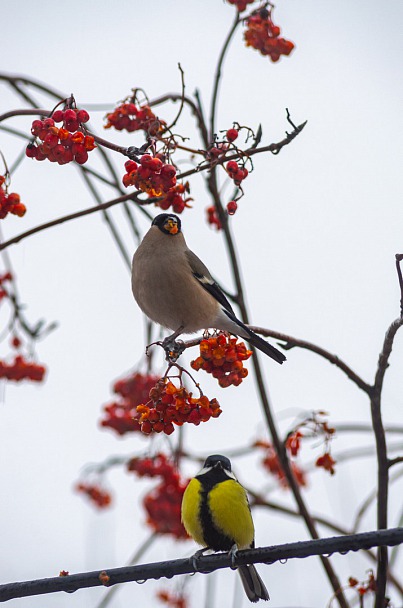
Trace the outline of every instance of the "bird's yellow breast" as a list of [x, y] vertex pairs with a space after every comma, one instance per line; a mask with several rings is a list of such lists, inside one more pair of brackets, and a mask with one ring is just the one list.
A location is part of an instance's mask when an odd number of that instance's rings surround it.
[[207, 506], [212, 520], [208, 525], [202, 516], [203, 487], [201, 482], [196, 478], [191, 480], [184, 493], [182, 505], [182, 520], [185, 528], [189, 534], [197, 543], [203, 546], [209, 546], [204, 527], [210, 525], [214, 526], [218, 532], [222, 533], [241, 549], [250, 547], [254, 539], [254, 527], [245, 490], [237, 481], [230, 479], [217, 483], [207, 494]]
[[199, 544], [203, 546], [206, 546], [200, 519], [200, 509], [202, 497], [201, 495], [202, 487], [201, 483], [194, 477], [189, 483], [183, 495], [181, 511], [181, 516], [183, 524], [188, 534]]
[[227, 536], [233, 539], [235, 544], [241, 549], [250, 547], [254, 539], [254, 527], [245, 489], [235, 480], [229, 479], [214, 486], [208, 496], [208, 503], [212, 518], [215, 526]]

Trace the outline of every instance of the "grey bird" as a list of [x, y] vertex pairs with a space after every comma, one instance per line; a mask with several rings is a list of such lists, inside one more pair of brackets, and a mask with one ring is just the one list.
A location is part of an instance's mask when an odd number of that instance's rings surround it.
[[132, 269], [132, 288], [134, 297], [141, 310], [153, 321], [175, 332], [165, 340], [172, 343], [181, 333], [191, 333], [210, 328], [226, 331], [247, 340], [250, 344], [281, 364], [286, 360], [285, 355], [256, 334], [237, 318], [228, 300], [203, 263], [188, 247], [182, 232], [180, 218], [173, 214], [164, 213], [155, 217], [149, 230], [144, 237], [133, 258]]

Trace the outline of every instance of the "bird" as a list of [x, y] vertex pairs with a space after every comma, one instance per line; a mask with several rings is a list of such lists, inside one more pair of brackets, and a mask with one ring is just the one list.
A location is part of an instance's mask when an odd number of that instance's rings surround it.
[[228, 332], [247, 340], [250, 344], [281, 364], [286, 360], [285, 355], [255, 333], [250, 328], [237, 318], [229, 301], [202, 261], [188, 248], [182, 231], [180, 218], [176, 214], [162, 213], [153, 218], [151, 226], [133, 256], [132, 269], [132, 291], [137, 304], [149, 319], [174, 332], [163, 341], [168, 345], [174, 343], [176, 338], [183, 333], [190, 334], [211, 328]]
[[[188, 534], [200, 545], [207, 549], [211, 549], [215, 551], [230, 551], [233, 555], [238, 550], [254, 548], [254, 527], [246, 490], [237, 480], [232, 470], [230, 459], [222, 455], [210, 455], [205, 461], [202, 469], [188, 484], [183, 495], [181, 510], [181, 516], [182, 522]], [[246, 593], [249, 600], [254, 603], [261, 599], [266, 600], [270, 599], [268, 592], [254, 565], [242, 565], [237, 568]]]

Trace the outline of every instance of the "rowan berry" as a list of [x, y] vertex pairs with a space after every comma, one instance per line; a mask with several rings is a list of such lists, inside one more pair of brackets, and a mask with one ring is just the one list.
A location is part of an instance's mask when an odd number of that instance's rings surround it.
[[129, 376], [114, 382], [113, 391], [120, 397], [115, 401], [105, 406], [104, 405], [105, 417], [101, 422], [101, 426], [111, 428], [121, 436], [129, 432], [140, 431], [139, 419], [140, 415], [136, 409], [138, 404], [148, 400], [150, 391], [155, 385], [159, 378], [158, 376], [150, 375], [145, 375], [135, 372]]
[[16, 193], [8, 193], [6, 183], [5, 177], [0, 175], [0, 219], [3, 219], [10, 213], [19, 217], [22, 217], [26, 212], [26, 208], [24, 204], [20, 200], [20, 195]]
[[232, 200], [227, 203], [227, 211], [229, 215], [233, 215], [236, 213], [238, 206], [236, 201]]
[[154, 136], [163, 131], [166, 126], [166, 122], [160, 119], [154, 114], [149, 106], [138, 106], [132, 102], [127, 103], [123, 103], [116, 107], [112, 113], [108, 113], [105, 118], [107, 121], [103, 128], [107, 129], [112, 127], [119, 131], [124, 130], [131, 132], [139, 130], [143, 130], [149, 134]]
[[[266, 448], [265, 456], [262, 462], [263, 466], [273, 475], [277, 478], [283, 488], [289, 488], [289, 485], [282, 466], [275, 450], [271, 444], [267, 444]], [[303, 487], [307, 485], [306, 477], [305, 473], [295, 462], [291, 462], [291, 469], [298, 485]]]
[[221, 230], [222, 229], [222, 225], [220, 220], [215, 206], [211, 206], [206, 209], [207, 217], [207, 221], [210, 225], [215, 226], [217, 230]]
[[281, 55], [289, 55], [295, 47], [292, 42], [280, 37], [280, 28], [274, 24], [271, 18], [271, 12], [266, 9], [263, 9], [251, 15], [246, 21], [247, 28], [244, 35], [246, 46], [250, 46], [260, 51], [262, 55], [266, 56], [268, 55], [273, 62], [277, 62]]
[[92, 502], [92, 504], [101, 509], [107, 508], [111, 505], [112, 499], [111, 494], [106, 489], [102, 488], [99, 484], [81, 482], [76, 484], [75, 489], [77, 492], [82, 493]]
[[238, 163], [235, 161], [229, 161], [226, 166], [226, 169], [229, 174], [233, 174], [237, 172], [239, 169]]
[[173, 461], [163, 454], [158, 452], [154, 457], [136, 458], [132, 458], [127, 464], [127, 470], [130, 472], [135, 472], [139, 477], [160, 478], [159, 484], [150, 492], [144, 497], [143, 504], [147, 513], [147, 524], [151, 526], [155, 531], [161, 534], [169, 534], [178, 539], [183, 539], [188, 538], [181, 522], [181, 505], [183, 494], [188, 482], [187, 480], [182, 480]]
[[199, 347], [200, 351], [200, 356], [191, 362], [191, 367], [198, 372], [201, 368], [218, 380], [219, 385], [223, 388], [233, 385], [237, 387], [248, 374], [248, 370], [243, 365], [242, 361], [246, 360], [252, 355], [252, 351], [248, 350], [243, 342], [238, 342], [238, 338], [232, 337], [223, 331], [217, 335], [201, 340]]
[[246, 10], [247, 5], [252, 3], [255, 1], [253, 0], [228, 0], [229, 3], [236, 6], [238, 11], [242, 13], [245, 9]]
[[232, 142], [236, 140], [238, 136], [239, 133], [237, 129], [233, 128], [229, 129], [228, 129], [226, 133], [226, 137], [229, 142]]
[[[85, 110], [79, 110], [76, 108], [68, 108], [64, 110], [55, 110], [51, 118], [47, 118], [43, 120], [34, 120], [31, 127], [31, 132], [42, 142], [37, 145], [31, 143], [27, 145], [26, 152], [27, 157], [34, 158], [39, 161], [47, 159], [52, 162], [56, 162], [61, 165], [66, 164], [74, 160], [79, 164], [84, 164], [88, 159], [88, 152], [92, 150], [96, 147], [94, 138], [85, 134], [82, 130], [81, 125], [89, 120], [89, 113]], [[75, 148], [71, 154], [70, 149], [77, 144], [83, 144], [83, 148]], [[55, 122], [63, 122], [63, 126], [59, 128], [55, 126]]]
[[336, 462], [332, 457], [329, 452], [326, 451], [325, 453], [316, 460], [315, 466], [320, 468], [324, 468], [327, 471], [332, 475], [336, 474], [335, 473], [335, 469], [334, 466]]
[[[221, 410], [216, 399], [209, 400], [207, 397], [202, 395], [198, 398], [193, 397], [191, 392], [181, 385], [178, 387], [165, 377], [159, 380], [149, 394], [149, 400], [145, 403], [139, 404], [136, 409], [139, 416], [139, 421], [142, 433], [149, 434], [153, 432], [168, 432], [170, 435], [173, 431], [172, 423], [178, 426], [182, 426], [185, 423], [199, 424], [208, 420], [212, 417], [217, 417], [221, 414]], [[159, 421], [164, 424], [158, 424]]]
[[43, 380], [46, 370], [44, 366], [26, 360], [23, 355], [17, 355], [11, 363], [0, 361], [0, 377], [18, 382], [25, 379], [37, 382], [41, 382]]

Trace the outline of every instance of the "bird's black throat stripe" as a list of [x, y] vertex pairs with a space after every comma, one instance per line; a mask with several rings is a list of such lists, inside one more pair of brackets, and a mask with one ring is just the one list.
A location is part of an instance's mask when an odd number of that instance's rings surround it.
[[208, 504], [208, 493], [218, 483], [225, 481], [229, 479], [223, 470], [219, 470], [215, 469], [204, 474], [196, 477], [202, 485], [200, 506], [199, 515], [201, 526], [203, 531], [203, 535], [206, 546], [216, 551], [229, 551], [234, 544], [234, 540], [227, 536], [217, 528], [214, 522], [213, 517]]

